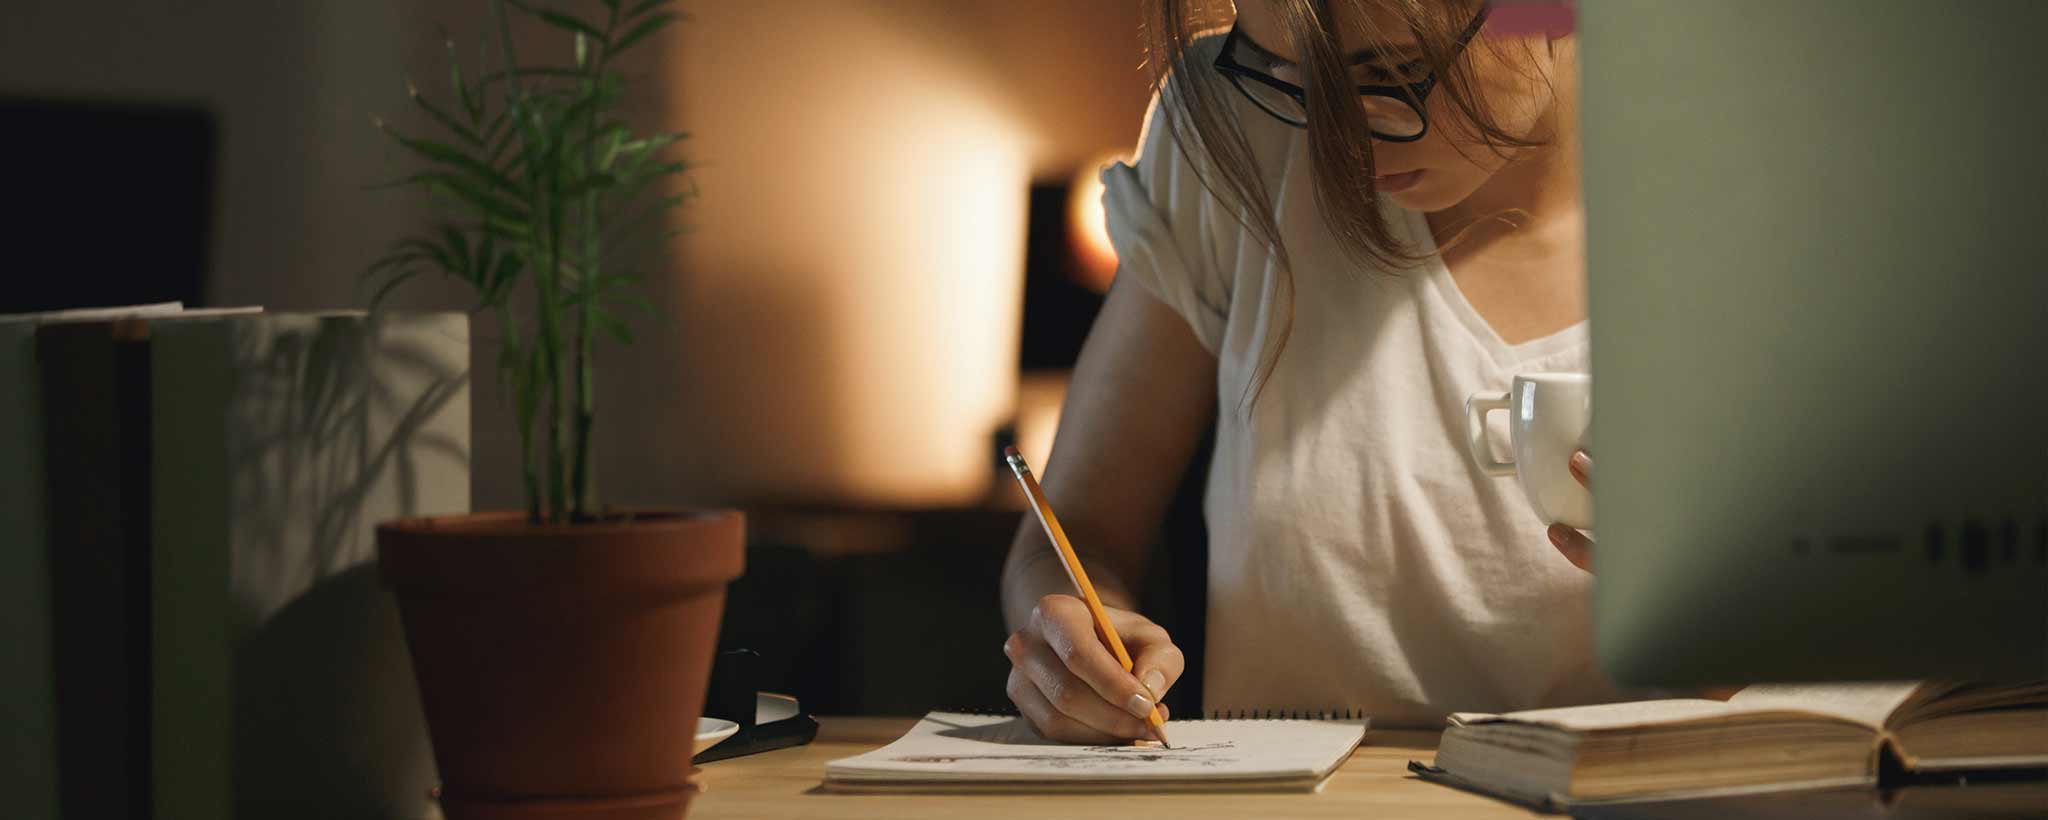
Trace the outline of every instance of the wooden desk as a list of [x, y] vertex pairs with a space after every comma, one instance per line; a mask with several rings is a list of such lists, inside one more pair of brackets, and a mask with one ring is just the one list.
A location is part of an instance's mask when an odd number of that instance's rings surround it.
[[1180, 795], [945, 795], [856, 795], [827, 793], [820, 788], [826, 762], [870, 750], [897, 738], [917, 722], [912, 718], [822, 718], [820, 735], [811, 745], [705, 764], [698, 781], [706, 790], [691, 806], [691, 820], [838, 818], [1027, 818], [1034, 820], [1153, 817], [1193, 820], [1260, 817], [1313, 818], [1439, 818], [1461, 820], [1544, 817], [1507, 804], [1414, 779], [1404, 768], [1410, 759], [1432, 759], [1438, 735], [1434, 732], [1370, 731], [1361, 746], [1317, 794]]

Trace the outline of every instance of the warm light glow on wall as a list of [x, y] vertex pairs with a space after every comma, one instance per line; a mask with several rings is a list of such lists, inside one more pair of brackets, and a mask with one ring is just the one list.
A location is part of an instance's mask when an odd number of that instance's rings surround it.
[[680, 216], [689, 223], [675, 302], [686, 388], [664, 407], [665, 471], [687, 495], [736, 500], [899, 506], [966, 505], [981, 502], [997, 474], [993, 435], [1015, 412], [1026, 222], [1035, 139], [993, 83], [932, 30], [894, 23], [865, 4], [805, 0], [787, 4], [703, 3], [685, 34], [675, 112], [693, 133], [688, 154], [705, 162], [696, 178], [704, 195]]
[[1105, 213], [1101, 200], [1105, 189], [1100, 177], [1101, 170], [1111, 163], [1125, 161], [1125, 155], [1105, 155], [1085, 165], [1075, 178], [1071, 186], [1069, 209], [1069, 234], [1073, 242], [1077, 276], [1082, 277], [1082, 284], [1097, 292], [1106, 292], [1116, 273], [1118, 261], [1107, 231]]
[[1008, 420], [1015, 397], [1029, 172], [1027, 156], [1014, 128], [966, 98], [932, 100], [924, 109], [895, 111], [901, 133], [916, 136], [916, 162], [892, 168], [875, 184], [864, 207], [873, 208], [878, 253], [865, 259], [847, 308], [861, 316], [836, 342], [840, 369], [860, 377], [848, 382], [838, 409], [861, 435], [845, 443], [864, 495], [897, 503], [970, 502], [980, 497], [993, 473], [993, 432]]

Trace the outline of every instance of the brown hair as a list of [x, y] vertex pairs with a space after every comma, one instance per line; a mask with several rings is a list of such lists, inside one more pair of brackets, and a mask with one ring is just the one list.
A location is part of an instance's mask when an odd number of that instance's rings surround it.
[[[1469, 56], [1473, 49], [1500, 50], [1508, 46], [1498, 38], [1476, 37], [1462, 53], [1456, 48], [1460, 33], [1484, 7], [1482, 0], [1238, 0], [1268, 3], [1280, 15], [1298, 54], [1307, 102], [1307, 130], [1318, 209], [1348, 257], [1362, 266], [1397, 274], [1428, 258], [1402, 240], [1377, 203], [1372, 144], [1332, 13], [1332, 3], [1347, 2], [1377, 6], [1405, 22], [1416, 34], [1423, 59], [1440, 77], [1430, 101], [1449, 100], [1464, 117], [1431, 119], [1430, 128], [1449, 127], [1456, 147], [1479, 142], [1499, 155], [1507, 149], [1543, 144], [1505, 130], [1472, 79]], [[1205, 188], [1275, 255], [1286, 312], [1277, 342], [1268, 345], [1254, 379], [1246, 385], [1245, 399], [1254, 401], [1285, 348], [1294, 316], [1292, 269], [1274, 214], [1274, 203], [1234, 109], [1236, 89], [1208, 65], [1191, 60], [1194, 42], [1230, 19], [1226, 0], [1155, 0], [1143, 23], [1152, 83], [1170, 135]], [[1372, 41], [1386, 42], [1385, 33], [1368, 28], [1364, 33]], [[1364, 14], [1356, 18], [1370, 28]]]

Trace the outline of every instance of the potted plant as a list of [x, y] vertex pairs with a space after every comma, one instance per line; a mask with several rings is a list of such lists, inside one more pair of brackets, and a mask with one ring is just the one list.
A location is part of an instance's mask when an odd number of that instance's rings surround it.
[[[393, 521], [378, 527], [380, 574], [397, 595], [442, 783], [441, 806], [450, 819], [509, 817], [681, 817], [692, 794], [690, 758], [728, 582], [743, 571], [743, 523], [736, 511], [615, 510], [598, 504], [593, 488], [594, 348], [600, 333], [631, 341], [618, 309], [649, 304], [616, 261], [650, 223], [688, 196], [685, 164], [667, 156], [683, 133], [636, 133], [620, 114], [628, 83], [617, 61], [676, 19], [664, 0], [601, 0], [580, 12], [512, 0], [492, 0], [486, 42], [497, 50], [496, 70], [465, 72], [450, 41], [449, 102], [436, 103], [413, 87], [412, 100], [438, 133], [428, 138], [375, 122], [424, 168], [393, 184], [430, 195], [441, 215], [429, 231], [401, 239], [366, 272], [380, 302], [396, 285], [425, 272], [457, 277], [475, 287], [478, 311], [495, 314], [501, 339], [496, 368], [510, 398], [521, 447], [525, 510]], [[563, 41], [559, 62], [522, 63], [515, 48], [514, 25], [540, 25]]]

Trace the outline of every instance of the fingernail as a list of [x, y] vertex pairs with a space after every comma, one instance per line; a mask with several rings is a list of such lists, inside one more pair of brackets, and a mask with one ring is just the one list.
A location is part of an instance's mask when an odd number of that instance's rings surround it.
[[1583, 451], [1577, 451], [1569, 458], [1569, 464], [1572, 470], [1582, 477], [1590, 478], [1592, 464], [1589, 456]]
[[1565, 545], [1562, 529], [1557, 525], [1553, 525], [1546, 530], [1547, 536], [1554, 546], [1562, 549]]
[[1141, 680], [1141, 684], [1155, 700], [1160, 697], [1165, 686], [1164, 674], [1156, 669], [1147, 671]]
[[1141, 719], [1147, 718], [1154, 709], [1154, 701], [1142, 693], [1133, 693], [1127, 701], [1125, 707], [1128, 712]]

